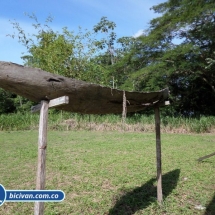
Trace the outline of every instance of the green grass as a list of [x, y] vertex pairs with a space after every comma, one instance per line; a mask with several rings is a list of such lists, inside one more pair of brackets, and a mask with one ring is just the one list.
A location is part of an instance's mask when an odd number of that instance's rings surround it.
[[[156, 181], [155, 144], [155, 135], [151, 133], [76, 131], [49, 131], [48, 135], [46, 189], [60, 189], [64, 191], [66, 196], [65, 200], [60, 203], [45, 203], [45, 215], [96, 214], [122, 215], [141, 214], [146, 214], [150, 215], [154, 214], [177, 215], [185, 214], [189, 215], [194, 214], [215, 214], [215, 182], [215, 177], [214, 173], [215, 163], [215, 156], [207, 159], [201, 162], [195, 160], [200, 157], [214, 152], [214, 143], [215, 135], [207, 134], [202, 135], [198, 134], [193, 135], [183, 134], [162, 134], [163, 184], [164, 200], [162, 207], [156, 201]], [[7, 132], [0, 132], [0, 155], [1, 159], [0, 172], [0, 183], [7, 189], [35, 189], [36, 172], [37, 162], [37, 131], [17, 131]], [[33, 214], [34, 203], [6, 203], [0, 209], [0, 214], [11, 215]], [[204, 210], [195, 209], [196, 205], [201, 205], [207, 208]]]

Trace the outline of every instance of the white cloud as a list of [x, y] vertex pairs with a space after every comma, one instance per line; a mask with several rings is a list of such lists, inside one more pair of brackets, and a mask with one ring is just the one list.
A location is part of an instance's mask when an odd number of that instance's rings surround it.
[[142, 29], [138, 30], [133, 36], [135, 38], [141, 37], [141, 36], [145, 35], [144, 30]]

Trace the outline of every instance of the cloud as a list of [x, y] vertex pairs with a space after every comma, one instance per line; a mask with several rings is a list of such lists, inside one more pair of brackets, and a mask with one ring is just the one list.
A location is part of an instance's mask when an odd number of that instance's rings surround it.
[[144, 30], [142, 29], [138, 30], [132, 37], [137, 38], [142, 36], [145, 35]]

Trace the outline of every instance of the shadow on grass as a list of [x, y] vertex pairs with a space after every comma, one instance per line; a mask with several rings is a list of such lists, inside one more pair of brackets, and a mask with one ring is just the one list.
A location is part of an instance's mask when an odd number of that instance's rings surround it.
[[[118, 199], [116, 199], [116, 202], [114, 207], [109, 210], [109, 215], [131, 215], [135, 213], [137, 211], [143, 209], [147, 207], [152, 203], [157, 201], [157, 189], [154, 185], [157, 179], [153, 178], [147, 182], [140, 187], [138, 187], [131, 191], [124, 194]], [[181, 170], [177, 169], [163, 175], [162, 179], [163, 194], [164, 198], [166, 198], [172, 191], [177, 185], [178, 179], [179, 179], [180, 171]]]
[[206, 210], [204, 215], [214, 215], [215, 213], [215, 193], [210, 203], [207, 205]]

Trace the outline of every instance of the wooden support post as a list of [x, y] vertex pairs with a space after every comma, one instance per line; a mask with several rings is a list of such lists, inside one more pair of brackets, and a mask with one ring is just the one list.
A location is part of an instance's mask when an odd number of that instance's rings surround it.
[[[38, 150], [38, 166], [37, 173], [36, 186], [36, 190], [44, 190], [45, 188], [45, 170], [46, 158], [47, 138], [47, 131], [48, 115], [48, 111], [49, 107], [58, 107], [56, 106], [64, 105], [69, 103], [69, 98], [68, 96], [64, 96], [48, 101], [44, 101], [46, 100], [41, 101], [41, 103], [31, 108], [31, 111], [34, 112], [40, 111], [39, 131]], [[34, 215], [43, 215], [44, 213], [44, 202], [35, 202], [34, 213]]]
[[[63, 96], [55, 99], [50, 100], [49, 104], [49, 108], [54, 107], [55, 107], [67, 104], [69, 103], [69, 97], [67, 96]], [[31, 111], [32, 113], [36, 113], [36, 112], [40, 111], [42, 104], [41, 103], [34, 106], [31, 107]]]
[[159, 106], [156, 106], [155, 109], [155, 121], [156, 139], [156, 151], [157, 169], [157, 199], [159, 203], [162, 203], [163, 199], [162, 188], [162, 170], [161, 153], [161, 143], [160, 126], [160, 113]]
[[123, 103], [122, 118], [122, 125], [124, 132], [125, 130], [126, 117], [127, 113], [127, 108], [126, 101], [127, 103], [126, 98], [125, 91], [123, 91]]
[[[49, 102], [47, 101], [41, 101], [40, 117], [39, 126], [39, 132], [38, 151], [38, 166], [37, 173], [36, 186], [36, 190], [44, 190], [45, 188], [45, 169], [46, 157], [47, 137], [47, 130], [48, 114]], [[43, 215], [44, 213], [44, 202], [35, 202], [34, 213], [34, 215]]]

